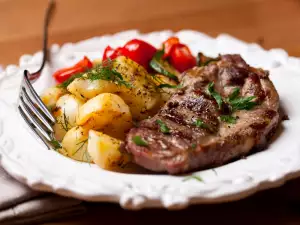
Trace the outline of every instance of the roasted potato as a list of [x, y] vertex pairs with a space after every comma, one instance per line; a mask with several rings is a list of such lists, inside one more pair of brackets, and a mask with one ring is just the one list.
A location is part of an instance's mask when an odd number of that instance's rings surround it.
[[74, 95], [70, 94], [66, 94], [62, 96], [61, 96], [56, 103], [55, 107], [52, 112], [56, 120], [56, 124], [54, 125], [55, 137], [57, 140], [61, 141], [66, 132], [73, 127], [76, 126], [76, 119], [78, 115], [79, 109], [84, 103], [83, 101], [75, 97]]
[[54, 87], [50, 87], [43, 92], [41, 96], [40, 96], [42, 101], [49, 110], [52, 111], [53, 108], [55, 107], [56, 103], [60, 97], [67, 93], [67, 90], [63, 89], [64, 88]]
[[117, 95], [109, 93], [103, 93], [89, 100], [83, 105], [80, 107], [78, 116], [77, 121], [77, 125], [83, 126], [88, 129], [98, 130], [105, 129], [105, 127], [108, 131], [111, 124], [116, 124], [118, 127], [118, 132], [124, 133], [126, 131], [132, 126], [132, 119], [129, 107], [127, 105], [122, 98]]
[[68, 91], [75, 95], [79, 98], [86, 99], [90, 99], [102, 93], [113, 93], [117, 94], [123, 98], [123, 99], [130, 108], [133, 118], [138, 119], [143, 119], [149, 116], [149, 112], [158, 106], [160, 102], [160, 94], [155, 85], [151, 77], [144, 68], [135, 62], [130, 59], [124, 56], [120, 56], [113, 60], [111, 66], [113, 70], [121, 74], [124, 81], [131, 85], [133, 87], [129, 87], [109, 80], [101, 79], [89, 79], [85, 76], [75, 79], [68, 87]]
[[101, 132], [93, 131], [95, 130], [89, 130], [88, 152], [92, 159], [95, 164], [104, 169], [106, 169], [111, 170], [116, 168], [125, 166], [127, 164], [126, 163], [130, 162], [130, 156], [127, 154], [120, 151], [120, 146], [122, 142], [122, 141], [119, 140], [111, 137]]
[[76, 126], [69, 130], [64, 137], [61, 144], [63, 149], [66, 150], [67, 154], [69, 157], [78, 161], [89, 162], [91, 162], [91, 159], [87, 151], [88, 141], [88, 134], [89, 130], [79, 126]]
[[[161, 74], [157, 74], [153, 76], [152, 75], [152, 79], [154, 83], [158, 86], [161, 85], [165, 85], [165, 84], [173, 86], [177, 86], [178, 84], [177, 82]], [[161, 87], [163, 88], [158, 88], [160, 89], [161, 97], [161, 105], [162, 105], [167, 102], [172, 95], [176, 90], [176, 88]]]
[[94, 80], [86, 79], [86, 75], [81, 78], [76, 78], [67, 88], [69, 92], [76, 96], [76, 97], [86, 101], [102, 93], [114, 93], [119, 91], [119, 87], [114, 83], [106, 80]]

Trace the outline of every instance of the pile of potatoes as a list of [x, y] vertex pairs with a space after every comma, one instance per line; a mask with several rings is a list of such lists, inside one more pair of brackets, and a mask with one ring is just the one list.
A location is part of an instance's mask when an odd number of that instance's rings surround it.
[[124, 80], [132, 85], [132, 87], [128, 87], [106, 80], [93, 80], [77, 78], [73, 81], [65, 88], [55, 86], [48, 89], [40, 96], [44, 103], [51, 111], [56, 120], [54, 127], [56, 140], [60, 141], [62, 148], [58, 150], [63, 154], [75, 160], [86, 162], [92, 162], [104, 169], [112, 169], [122, 166], [130, 161], [130, 156], [119, 149], [125, 138], [127, 132], [133, 125], [133, 121], [139, 121], [155, 114], [170, 96], [172, 94], [166, 90], [162, 92], [157, 86], [162, 83], [168, 83], [173, 84], [170, 80], [163, 77], [160, 79], [154, 79], [144, 68], [128, 58], [124, 56], [119, 56], [113, 62], [112, 67], [121, 74]]

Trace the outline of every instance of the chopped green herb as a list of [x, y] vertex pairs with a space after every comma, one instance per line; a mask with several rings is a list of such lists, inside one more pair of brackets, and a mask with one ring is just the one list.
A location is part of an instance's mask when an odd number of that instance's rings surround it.
[[163, 84], [161, 84], [157, 87], [160, 88], [168, 88], [179, 89], [183, 87], [181, 84], [177, 85]]
[[231, 124], [235, 124], [237, 119], [236, 117], [229, 115], [221, 115], [220, 118], [221, 121], [226, 122]]
[[108, 60], [102, 63], [103, 64], [98, 64], [93, 68], [88, 70], [84, 73], [79, 73], [72, 76], [69, 79], [62, 83], [58, 85], [58, 87], [65, 88], [67, 88], [69, 84], [73, 82], [76, 78], [79, 78], [88, 79], [92, 81], [97, 80], [104, 80], [111, 81], [119, 85], [123, 85], [128, 88], [132, 88], [134, 86], [128, 82], [123, 79], [122, 75], [113, 68], [112, 67], [112, 60], [108, 59]]
[[196, 149], [197, 145], [194, 143], [191, 145], [192, 149]]
[[218, 61], [218, 59], [210, 59], [208, 60], [201, 65], [202, 66], [207, 66], [209, 63]]
[[63, 147], [61, 145], [60, 142], [53, 138], [50, 142], [55, 150], [57, 150]]
[[99, 80], [105, 80], [113, 82], [117, 84], [118, 85], [123, 85], [128, 88], [132, 88], [133, 86], [129, 82], [125, 81], [120, 73], [113, 68], [112, 67], [112, 61], [108, 61], [107, 63], [103, 64], [96, 65], [95, 68], [92, 69], [85, 73], [84, 79], [88, 79], [92, 81]]
[[75, 144], [79, 146], [77, 150], [72, 154], [74, 156], [78, 151], [79, 153], [79, 150], [83, 148], [86, 143], [87, 143], [88, 139], [86, 139], [82, 141]]
[[207, 124], [204, 123], [201, 119], [197, 119], [195, 122], [195, 126], [199, 127], [200, 128], [208, 128]]
[[57, 121], [57, 124], [59, 124], [63, 130], [68, 131], [71, 127], [69, 123], [69, 117], [67, 117], [65, 111], [63, 113], [63, 118], [59, 118]]
[[204, 182], [202, 178], [200, 176], [194, 175], [190, 175], [192, 176], [189, 176], [183, 179], [183, 181], [187, 181], [191, 179], [194, 179], [200, 182]]
[[251, 96], [247, 97], [238, 97], [230, 101], [229, 102], [230, 105], [233, 111], [240, 110], [249, 110], [253, 108], [253, 107], [257, 105], [257, 102], [255, 102], [251, 101], [257, 97], [254, 96]]
[[160, 130], [162, 133], [169, 134], [170, 132], [170, 130], [165, 123], [160, 120], [156, 120], [156, 123], [160, 126]]
[[199, 67], [206, 66], [210, 63], [213, 62], [218, 61], [219, 59], [219, 57], [215, 58], [208, 57], [203, 54], [204, 53], [199, 52], [197, 56], [197, 64]]
[[237, 98], [240, 93], [240, 88], [235, 88], [228, 98], [228, 100], [229, 102]]
[[208, 91], [209, 95], [213, 97], [216, 101], [219, 107], [219, 109], [221, 109], [223, 102], [221, 95], [214, 90], [214, 82], [210, 82], [208, 86]]
[[227, 101], [230, 106], [232, 110], [232, 111], [241, 110], [249, 110], [253, 108], [258, 103], [251, 101], [256, 98], [255, 96], [243, 97], [239, 97], [240, 91], [240, 89], [239, 88], [235, 88], [231, 95], [228, 97]]
[[144, 140], [140, 137], [142, 136], [134, 136], [132, 139], [132, 140], [136, 145], [141, 146], [148, 146], [148, 143]]
[[90, 164], [92, 160], [91, 161], [91, 156], [89, 154], [87, 150], [85, 151], [84, 152], [82, 156], [82, 162], [84, 158], [85, 157], [89, 165], [90, 165]]
[[176, 73], [175, 69], [169, 64], [167, 60], [163, 60], [162, 57], [164, 53], [164, 50], [160, 50], [159, 52], [158, 50], [150, 62], [150, 64], [151, 68], [155, 70], [155, 71], [168, 77], [176, 81], [178, 81], [178, 77], [175, 75]]

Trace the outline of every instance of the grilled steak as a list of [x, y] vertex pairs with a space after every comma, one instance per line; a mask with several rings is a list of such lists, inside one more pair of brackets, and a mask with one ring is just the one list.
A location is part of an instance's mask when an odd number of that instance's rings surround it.
[[[182, 74], [180, 79], [183, 87], [177, 90], [169, 100], [153, 118], [142, 121], [137, 128], [131, 129], [127, 136], [125, 146], [126, 150], [132, 154], [135, 162], [139, 165], [153, 171], [175, 174], [186, 172], [197, 169], [202, 169], [223, 164], [248, 154], [254, 148], [265, 148], [270, 138], [274, 133], [279, 123], [279, 96], [268, 76], [269, 72], [251, 67], [238, 55], [220, 55], [218, 60], [203, 67], [196, 67]], [[136, 138], [143, 142], [132, 141]]]

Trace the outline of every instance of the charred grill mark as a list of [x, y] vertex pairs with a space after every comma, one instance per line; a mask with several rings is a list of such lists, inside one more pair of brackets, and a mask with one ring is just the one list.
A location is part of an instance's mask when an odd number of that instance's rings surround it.
[[202, 95], [197, 98], [190, 97], [186, 99], [180, 105], [185, 108], [186, 108], [195, 113], [198, 115], [202, 115], [204, 113], [212, 113], [216, 107], [216, 105], [213, 101], [208, 99], [203, 95]]
[[176, 101], [172, 102], [168, 102], [167, 105], [169, 109], [174, 108], [175, 108], [180, 104]]
[[266, 125], [267, 127], [269, 123], [267, 121], [263, 121], [261, 122], [257, 122], [250, 125], [250, 127], [256, 130], [261, 130], [265, 128], [266, 128]]
[[177, 138], [182, 138], [188, 140], [186, 141], [190, 141], [193, 140], [193, 136], [192, 133], [184, 132], [176, 130], [174, 130], [172, 134], [175, 136], [179, 137]]
[[185, 125], [187, 124], [185, 120], [183, 115], [180, 114], [176, 108], [170, 108], [172, 109], [164, 110], [160, 114], [163, 118], [168, 119], [176, 123], [181, 125]]

